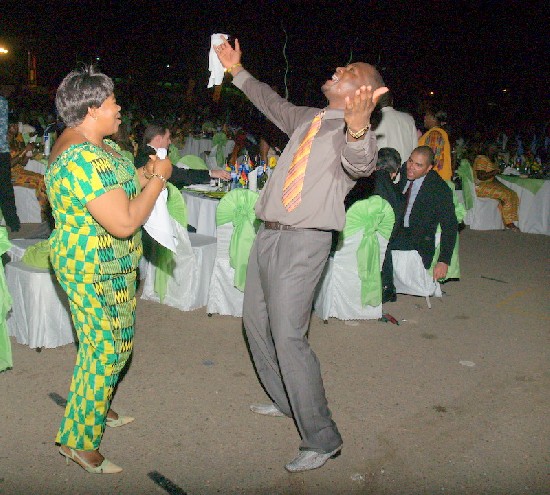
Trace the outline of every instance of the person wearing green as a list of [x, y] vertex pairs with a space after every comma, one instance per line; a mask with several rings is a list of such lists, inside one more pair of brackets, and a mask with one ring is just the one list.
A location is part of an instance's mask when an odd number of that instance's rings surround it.
[[60, 454], [78, 464], [90, 473], [118, 473], [123, 469], [105, 459], [98, 449], [106, 426], [116, 427], [131, 422], [133, 418], [118, 415], [110, 408], [118, 378], [132, 352], [135, 319], [137, 267], [142, 254], [141, 227], [148, 217], [172, 170], [171, 161], [152, 158], [138, 173], [116, 144], [103, 138], [116, 132], [120, 124], [120, 108], [115, 99], [113, 82], [109, 77], [96, 71], [92, 65], [67, 74], [56, 92], [56, 108], [67, 127], [53, 147], [45, 179], [56, 227], [50, 237], [50, 261], [60, 284], [67, 293], [73, 322], [78, 340], [77, 358], [64, 415], [56, 438]]

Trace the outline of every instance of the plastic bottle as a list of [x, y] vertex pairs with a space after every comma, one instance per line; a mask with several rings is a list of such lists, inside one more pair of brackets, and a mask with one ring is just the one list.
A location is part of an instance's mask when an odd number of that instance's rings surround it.
[[48, 157], [50, 155], [51, 147], [50, 138], [50, 134], [47, 130], [44, 135], [44, 156]]

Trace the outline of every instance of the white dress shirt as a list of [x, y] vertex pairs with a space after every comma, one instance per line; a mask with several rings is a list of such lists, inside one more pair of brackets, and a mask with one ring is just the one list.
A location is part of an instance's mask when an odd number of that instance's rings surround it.
[[378, 150], [385, 147], [394, 148], [399, 152], [401, 159], [401, 163], [407, 161], [411, 153], [418, 145], [418, 136], [414, 120], [412, 116], [404, 112], [398, 111], [391, 107], [384, 107], [381, 109], [382, 117], [380, 123], [374, 131], [376, 135]]

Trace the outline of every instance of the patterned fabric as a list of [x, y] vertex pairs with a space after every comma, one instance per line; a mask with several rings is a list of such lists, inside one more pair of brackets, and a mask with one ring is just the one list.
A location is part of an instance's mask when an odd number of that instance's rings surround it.
[[433, 127], [426, 132], [418, 141], [418, 146], [429, 146], [434, 153], [434, 165], [433, 169], [445, 180], [450, 180], [452, 176], [451, 151], [450, 143], [446, 131], [438, 127]]
[[[59, 444], [82, 450], [94, 450], [99, 447], [105, 426], [105, 420], [119, 375], [132, 352], [135, 316], [136, 270], [142, 253], [141, 234], [140, 230], [131, 236], [123, 239], [113, 237], [95, 220], [86, 208], [88, 202], [111, 190], [121, 187], [131, 200], [141, 191], [134, 165], [125, 158], [118, 158], [89, 143], [70, 146], [47, 168], [46, 185], [56, 225], [50, 239], [50, 259], [58, 280], [68, 295], [72, 317], [79, 343], [78, 352], [64, 416], [56, 440]], [[119, 147], [115, 143], [108, 141], [109, 145], [120, 153]]]
[[43, 221], [46, 221], [48, 217], [49, 203], [45, 185], [44, 176], [38, 173], [26, 170], [22, 165], [15, 165], [11, 170], [12, 185], [36, 190], [35, 193], [41, 209], [41, 217]]
[[314, 138], [320, 128], [324, 111], [322, 111], [314, 117], [308, 131], [297, 150], [288, 171], [283, 187], [282, 202], [288, 212], [292, 211], [300, 204], [304, 178], [308, 160]]
[[495, 199], [499, 201], [499, 206], [505, 225], [518, 221], [519, 198], [516, 192], [510, 189], [493, 177], [488, 180], [481, 180], [477, 178], [477, 171], [489, 172], [498, 170], [497, 165], [490, 160], [486, 155], [478, 155], [474, 161], [473, 167], [476, 177], [477, 186], [476, 187], [476, 193], [477, 197]]
[[8, 102], [4, 97], [0, 96], [0, 153], [8, 153], [10, 150], [9, 145], [7, 140], [8, 126]]

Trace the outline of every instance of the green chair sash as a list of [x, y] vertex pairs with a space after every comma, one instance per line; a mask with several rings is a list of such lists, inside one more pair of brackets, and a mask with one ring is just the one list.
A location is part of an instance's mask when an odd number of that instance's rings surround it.
[[197, 170], [208, 170], [208, 167], [203, 159], [195, 155], [186, 155], [177, 162], [178, 166], [184, 166], [190, 169]]
[[[450, 279], [456, 279], [460, 278], [459, 249], [459, 235], [457, 235], [455, 244], [445, 280]], [[466, 213], [465, 205], [459, 202], [454, 190], [455, 190], [455, 185], [450, 181], [446, 181], [446, 182], [453, 192], [453, 202], [457, 219], [459, 223], [463, 220]], [[433, 275], [433, 270], [439, 257], [440, 251], [440, 244], [438, 244], [435, 251], [431, 266], [430, 265], [429, 273]], [[441, 232], [441, 228], [438, 224], [437, 232]]]
[[382, 287], [380, 271], [380, 251], [377, 233], [389, 240], [395, 221], [395, 216], [391, 206], [386, 200], [376, 195], [367, 199], [358, 201], [352, 205], [346, 214], [346, 225], [341, 235], [344, 240], [362, 230], [364, 234], [357, 250], [357, 261], [358, 275], [361, 281], [361, 302], [363, 306], [377, 306], [381, 304], [382, 298]]
[[217, 132], [213, 137], [213, 147], [216, 146], [216, 163], [220, 168], [225, 162], [225, 147], [228, 139], [224, 132]]
[[[3, 265], [0, 259], [0, 372], [13, 367], [11, 344], [8, 334], [6, 319], [7, 314], [12, 306], [12, 299], [7, 286]], [[10, 249], [11, 245], [8, 239], [7, 229], [4, 227], [0, 227], [0, 257]]]
[[461, 178], [464, 201], [464, 205], [466, 210], [470, 210], [474, 204], [475, 187], [473, 171], [472, 167], [467, 159], [463, 159], [460, 161], [460, 165], [457, 169], [457, 175]]
[[[160, 302], [162, 303], [167, 291], [168, 280], [172, 276], [175, 265], [174, 253], [165, 247], [155, 242], [153, 258], [155, 261], [155, 270], [154, 291], [158, 294]], [[173, 219], [185, 229], [187, 229], [187, 208], [183, 196], [176, 186], [168, 182], [166, 185], [168, 190], [167, 208], [170, 215]]]
[[25, 252], [22, 257], [21, 261], [27, 265], [33, 267], [47, 270], [50, 269], [49, 254], [50, 251], [49, 246], [49, 241], [46, 239], [37, 243], [26, 248]]
[[230, 242], [229, 251], [230, 266], [234, 269], [234, 286], [243, 293], [245, 285], [247, 265], [251, 248], [257, 232], [257, 227], [259, 223], [256, 218], [254, 208], [258, 197], [258, 193], [247, 189], [234, 189], [226, 194], [220, 201], [216, 211], [216, 222], [217, 226], [223, 225], [229, 223], [233, 223], [233, 231]]
[[172, 164], [177, 164], [181, 159], [181, 157], [179, 149], [175, 146], [171, 144], [170, 145], [168, 151], [168, 156]]

